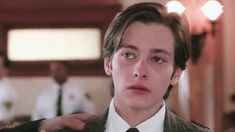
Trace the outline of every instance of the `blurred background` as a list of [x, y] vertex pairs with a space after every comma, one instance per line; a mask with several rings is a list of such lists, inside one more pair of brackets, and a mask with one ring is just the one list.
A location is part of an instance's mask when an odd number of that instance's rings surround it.
[[[101, 114], [107, 107], [111, 98], [109, 94], [109, 79], [104, 73], [101, 53], [103, 38], [106, 30], [116, 13], [135, 3], [144, 2], [158, 2], [173, 8], [173, 10], [185, 14], [189, 21], [191, 36], [192, 36], [193, 50], [191, 59], [188, 64], [188, 69], [184, 72], [178, 85], [173, 90], [170, 97], [167, 101], [168, 104], [173, 111], [187, 120], [197, 122], [208, 127], [214, 132], [234, 131], [235, 125], [235, 58], [234, 60], [235, 52], [235, 24], [234, 26], [235, 16], [234, 12], [235, 6], [235, 0], [179, 0], [176, 7], [169, 4], [170, 0], [101, 0], [97, 1], [89, 0], [84, 1], [80, 0], [39, 0], [35, 1], [29, 0], [10, 0], [6, 1], [0, 1], [0, 52], [4, 53], [10, 61], [10, 65], [7, 78], [17, 96], [16, 104], [17, 108], [14, 115], [9, 122], [15, 121], [22, 122], [29, 121], [34, 110], [38, 96], [51, 85], [53, 81], [49, 75], [48, 65], [50, 61], [58, 60], [65, 61], [68, 65], [70, 81], [73, 85], [77, 85], [87, 93], [94, 104], [97, 112]], [[206, 4], [208, 1], [219, 2], [211, 5]], [[4, 105], [9, 109], [9, 104]]]

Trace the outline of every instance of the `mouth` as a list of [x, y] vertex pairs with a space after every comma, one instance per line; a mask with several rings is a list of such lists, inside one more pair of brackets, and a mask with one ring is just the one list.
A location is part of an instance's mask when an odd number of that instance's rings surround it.
[[150, 92], [150, 91], [147, 87], [140, 85], [132, 85], [130, 86], [126, 89], [136, 92], [141, 93]]

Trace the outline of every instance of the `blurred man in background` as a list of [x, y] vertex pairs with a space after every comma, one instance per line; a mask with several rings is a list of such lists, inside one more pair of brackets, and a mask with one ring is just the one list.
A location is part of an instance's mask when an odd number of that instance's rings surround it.
[[54, 80], [54, 82], [52, 86], [41, 94], [38, 98], [36, 105], [36, 109], [32, 117], [33, 120], [44, 118], [50, 118], [62, 115], [66, 115], [71, 114], [85, 112], [91, 113], [95, 113], [95, 109], [93, 104], [84, 91], [77, 86], [70, 84], [68, 78], [68, 71], [66, 67], [66, 63], [65, 62], [61, 62], [55, 61], [56, 62], [51, 62], [49, 67], [51, 76]]
[[15, 115], [15, 113], [17, 102], [17, 95], [12, 87], [9, 82], [7, 77], [8, 73], [8, 68], [10, 67], [10, 63], [6, 56], [2, 53], [0, 53], [0, 122], [2, 123], [6, 123], [12, 121]]

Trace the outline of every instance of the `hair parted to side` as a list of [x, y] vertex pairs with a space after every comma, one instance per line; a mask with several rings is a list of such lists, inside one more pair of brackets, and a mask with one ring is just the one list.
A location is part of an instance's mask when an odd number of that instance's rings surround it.
[[190, 55], [191, 49], [191, 43], [189, 30], [188, 23], [185, 16], [184, 15], [180, 15], [176, 13], [168, 13], [166, 7], [158, 3], [139, 3], [129, 7], [125, 10], [116, 15], [106, 32], [104, 40], [103, 55], [105, 57], [111, 57], [114, 53], [116, 51], [120, 48], [120, 44], [122, 40], [123, 35], [128, 26], [133, 23], [137, 21], [143, 22], [143, 23], [147, 24], [154, 23], [161, 24], [169, 28], [172, 32], [174, 36], [175, 42], [175, 52], [174, 65], [182, 69], [185, 69], [187, 60], [188, 60]]
[[[125, 10], [117, 14], [111, 23], [105, 34], [103, 52], [103, 57], [106, 57], [111, 58], [115, 52], [119, 49], [122, 42], [122, 39], [126, 29], [127, 29], [129, 25], [137, 21], [142, 22], [146, 24], [153, 24], [151, 23], [161, 24], [167, 27], [172, 31], [174, 38], [174, 68], [179, 68], [183, 70], [186, 68], [186, 63], [188, 60], [190, 56], [191, 50], [191, 42], [189, 28], [187, 20], [185, 16], [184, 15], [180, 15], [176, 13], [168, 13], [166, 7], [158, 3], [154, 3], [150, 2], [151, 3], [141, 3], [135, 4], [129, 7]], [[111, 93], [113, 96], [113, 93], [114, 89], [111, 88]], [[174, 86], [169, 86], [169, 90], [170, 89]]]

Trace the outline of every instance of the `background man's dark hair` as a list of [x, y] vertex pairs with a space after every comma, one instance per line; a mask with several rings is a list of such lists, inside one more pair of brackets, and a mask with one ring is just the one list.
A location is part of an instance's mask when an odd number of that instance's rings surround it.
[[0, 53], [0, 58], [4, 59], [3, 60], [4, 67], [8, 68], [12, 65], [11, 64], [8, 58], [5, 53], [1, 52]]

